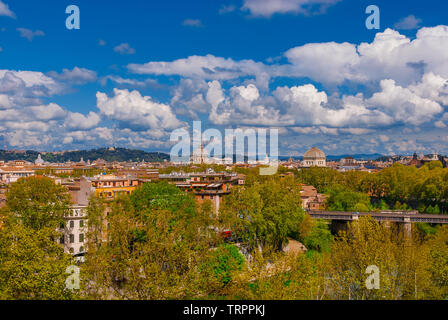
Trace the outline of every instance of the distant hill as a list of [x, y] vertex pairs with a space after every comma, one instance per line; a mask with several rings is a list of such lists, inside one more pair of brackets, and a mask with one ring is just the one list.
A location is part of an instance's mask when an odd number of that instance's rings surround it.
[[93, 161], [99, 159], [103, 159], [110, 162], [115, 161], [136, 161], [159, 162], [170, 159], [170, 155], [159, 152], [146, 152], [141, 150], [137, 150], [122, 148], [108, 149], [110, 148], [101, 148], [99, 149], [74, 151], [58, 152], [48, 152], [48, 153], [29, 150], [25, 151], [10, 151], [0, 150], [0, 161], [23, 160], [34, 162], [40, 153], [43, 160], [54, 163], [71, 161], [75, 162], [79, 162], [82, 158], [86, 161]]
[[[412, 155], [405, 156], [399, 155], [394, 155], [392, 156], [383, 156], [379, 158], [379, 161], [397, 161], [402, 160]], [[438, 159], [443, 163], [445, 163], [446, 159], [445, 161], [446, 156], [440, 155], [438, 155]], [[422, 156], [429, 158], [432, 158], [433, 154], [427, 154], [425, 155]]]
[[327, 160], [332, 161], [337, 161], [341, 159], [345, 158], [349, 156], [357, 160], [376, 160], [384, 155], [380, 154], [356, 154], [350, 155], [346, 154], [348, 155], [331, 155], [327, 156]]
[[[115, 161], [136, 161], [157, 162], [161, 162], [165, 160], [170, 160], [169, 154], [158, 152], [147, 152], [140, 150], [121, 148], [110, 149], [108, 148], [102, 148], [98, 149], [60, 152], [39, 152], [31, 150], [21, 151], [10, 151], [0, 150], [0, 161], [23, 160], [34, 162], [40, 153], [43, 160], [54, 163], [59, 162], [65, 162], [69, 161], [78, 162], [83, 158], [86, 161], [93, 161], [99, 159], [103, 159], [110, 162]], [[354, 154], [350, 155], [327, 155], [327, 161], [337, 161], [348, 156], [350, 156], [357, 160], [375, 160], [380, 159], [387, 160], [391, 157], [384, 156], [380, 154]], [[301, 160], [304, 158], [300, 156], [279, 156], [279, 160], [287, 160], [291, 158], [295, 160]], [[248, 160], [248, 156], [244, 156], [244, 161]], [[233, 157], [234, 163], [236, 160], [236, 154]]]
[[[327, 155], [326, 157], [327, 161], [337, 161], [344, 158], [349, 156], [357, 160], [375, 160], [383, 156], [384, 155], [378, 154], [353, 154], [349, 155]], [[300, 157], [296, 156], [288, 157], [290, 156], [279, 156], [280, 161], [281, 160], [287, 160], [291, 158], [295, 160], [302, 160], [303, 158], [301, 155]]]

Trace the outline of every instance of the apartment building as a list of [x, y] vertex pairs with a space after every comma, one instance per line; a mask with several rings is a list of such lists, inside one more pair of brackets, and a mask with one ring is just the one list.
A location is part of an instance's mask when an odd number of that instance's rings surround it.
[[224, 196], [228, 195], [232, 186], [243, 185], [245, 184], [245, 176], [241, 174], [225, 172], [214, 172], [211, 168], [205, 172], [199, 173], [193, 173], [173, 172], [170, 174], [159, 174], [159, 180], [168, 182], [175, 185], [182, 190], [193, 194], [198, 204], [202, 204], [205, 200], [210, 200], [214, 208], [215, 214], [218, 214]]
[[103, 175], [96, 178], [86, 180], [90, 182], [91, 189], [97, 196], [106, 200], [113, 200], [122, 195], [127, 194], [131, 194], [136, 188], [145, 182], [141, 179], [129, 177], [110, 175]]
[[22, 167], [23, 168], [17, 167], [4, 167], [0, 168], [0, 182], [7, 183], [5, 184], [10, 184], [16, 182], [21, 178], [24, 178], [29, 177], [35, 175], [35, 171], [33, 170]]
[[154, 181], [158, 180], [159, 176], [159, 171], [156, 169], [120, 169], [122, 170], [118, 170], [117, 175], [132, 178], [145, 179], [149, 181]]
[[71, 207], [69, 212], [64, 217], [64, 223], [61, 227], [61, 231], [62, 235], [60, 239], [60, 244], [62, 244], [64, 248], [65, 252], [69, 253], [77, 257], [80, 257], [84, 255], [86, 251], [86, 244], [87, 222], [87, 206], [78, 206], [76, 205]]

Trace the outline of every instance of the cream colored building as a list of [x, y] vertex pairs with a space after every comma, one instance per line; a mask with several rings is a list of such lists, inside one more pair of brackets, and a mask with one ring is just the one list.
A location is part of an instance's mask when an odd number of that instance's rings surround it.
[[21, 168], [15, 167], [2, 167], [4, 168], [0, 168], [0, 181], [9, 184], [16, 182], [21, 178], [26, 178], [35, 175], [35, 171], [30, 169]]
[[319, 149], [315, 147], [313, 147], [304, 154], [304, 156], [303, 160], [301, 164], [302, 167], [326, 167], [326, 157], [324, 152]]
[[64, 218], [65, 222], [62, 230], [62, 235], [60, 241], [64, 248], [65, 252], [74, 255], [83, 255], [86, 251], [86, 244], [87, 222], [87, 206], [72, 206], [69, 213]]

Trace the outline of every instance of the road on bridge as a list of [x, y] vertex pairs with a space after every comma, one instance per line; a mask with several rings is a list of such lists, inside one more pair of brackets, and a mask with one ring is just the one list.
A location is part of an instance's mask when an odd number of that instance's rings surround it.
[[312, 218], [319, 219], [333, 220], [350, 221], [356, 220], [363, 216], [369, 216], [373, 217], [376, 221], [388, 221], [406, 223], [421, 223], [444, 224], [448, 224], [448, 215], [420, 214], [416, 211], [392, 211], [370, 212], [351, 212], [329, 211], [318, 211], [308, 210], [307, 212]]

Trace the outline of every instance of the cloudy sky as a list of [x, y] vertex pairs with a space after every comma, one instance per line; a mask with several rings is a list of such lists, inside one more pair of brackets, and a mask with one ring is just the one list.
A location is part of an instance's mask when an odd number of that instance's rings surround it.
[[[189, 0], [144, 1], [60, 0], [0, 0], [0, 135], [6, 135], [9, 149], [61, 150], [94, 148], [112, 145], [156, 151], [170, 151], [170, 133], [177, 128], [191, 128], [193, 120], [202, 120], [204, 128], [279, 128], [280, 155], [301, 155], [311, 146], [318, 146], [328, 154], [380, 153], [385, 154], [448, 153], [448, 2], [437, 0], [416, 1], [312, 0]], [[66, 6], [77, 4], [81, 12], [81, 30], [69, 30], [65, 28]], [[366, 7], [374, 2], [381, 10], [380, 30], [369, 30], [365, 27]]]

